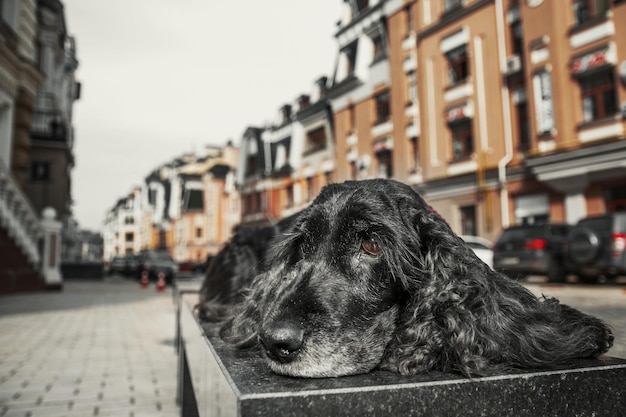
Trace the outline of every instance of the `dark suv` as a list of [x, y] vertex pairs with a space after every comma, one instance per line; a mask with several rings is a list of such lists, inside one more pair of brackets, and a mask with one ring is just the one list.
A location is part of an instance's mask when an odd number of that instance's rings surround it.
[[608, 278], [613, 278], [620, 275], [626, 275], [626, 211], [581, 219], [572, 230], [567, 241], [567, 265], [570, 272], [578, 276], [580, 281], [589, 283], [596, 282], [599, 275]]
[[493, 264], [494, 270], [504, 273], [512, 278], [517, 279], [534, 274], [547, 276], [550, 282], [564, 282], [568, 273], [565, 267], [564, 243], [572, 227], [566, 224], [545, 223], [536, 225], [523, 225], [513, 226], [505, 229], [494, 246], [494, 253]]
[[167, 251], [153, 250], [142, 250], [138, 255], [136, 259], [137, 264], [136, 268], [138, 277], [141, 277], [141, 272], [146, 271], [150, 279], [156, 279], [160, 273], [163, 273], [166, 284], [171, 284], [173, 281], [178, 271], [178, 265]]

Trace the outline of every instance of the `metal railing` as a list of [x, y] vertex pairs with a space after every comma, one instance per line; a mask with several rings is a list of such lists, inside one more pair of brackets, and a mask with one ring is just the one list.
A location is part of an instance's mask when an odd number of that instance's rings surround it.
[[1, 159], [0, 162], [0, 224], [6, 229], [8, 234], [14, 241], [34, 267], [39, 268], [41, 258], [38, 244], [40, 239], [43, 235], [43, 229], [40, 221], [30, 203], [15, 182], [8, 168]]

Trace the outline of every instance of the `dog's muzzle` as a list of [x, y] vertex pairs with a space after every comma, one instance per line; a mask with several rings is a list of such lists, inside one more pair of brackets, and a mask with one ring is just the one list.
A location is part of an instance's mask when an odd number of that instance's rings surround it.
[[259, 336], [259, 340], [264, 348], [266, 353], [269, 358], [284, 364], [293, 361], [298, 355], [304, 344], [304, 330], [296, 323], [292, 321], [271, 322], [267, 325], [262, 326]]

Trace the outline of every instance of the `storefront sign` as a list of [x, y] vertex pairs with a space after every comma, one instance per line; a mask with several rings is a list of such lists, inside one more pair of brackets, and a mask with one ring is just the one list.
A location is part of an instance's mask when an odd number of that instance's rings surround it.
[[374, 153], [377, 153], [386, 150], [392, 149], [392, 143], [390, 139], [388, 138], [383, 138], [385, 139], [378, 140], [374, 142]]
[[473, 116], [471, 106], [468, 104], [463, 104], [465, 105], [455, 107], [448, 109], [445, 113], [445, 120], [447, 124], [452, 123], [459, 120], [469, 118]]
[[546, 71], [542, 71], [534, 75], [533, 80], [533, 85], [537, 118], [537, 126], [539, 134], [551, 134], [555, 126], [553, 103], [551, 81], [550, 73]]
[[587, 54], [581, 57], [577, 58], [572, 61], [571, 68], [573, 74], [577, 74], [582, 73], [591, 69], [599, 67], [610, 63], [608, 59], [608, 49], [604, 49], [604, 50], [593, 53]]

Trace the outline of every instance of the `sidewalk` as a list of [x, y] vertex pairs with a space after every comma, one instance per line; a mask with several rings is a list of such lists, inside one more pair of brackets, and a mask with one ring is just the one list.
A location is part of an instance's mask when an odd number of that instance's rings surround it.
[[159, 293], [153, 285], [146, 289], [141, 289], [138, 283], [114, 277], [102, 281], [66, 282], [63, 292], [24, 294], [0, 296], [0, 417], [19, 417], [102, 416], [128, 417], [155, 416], [174, 417], [180, 415], [176, 403], [177, 371], [177, 357], [174, 344], [175, 326], [175, 308], [170, 287]]

